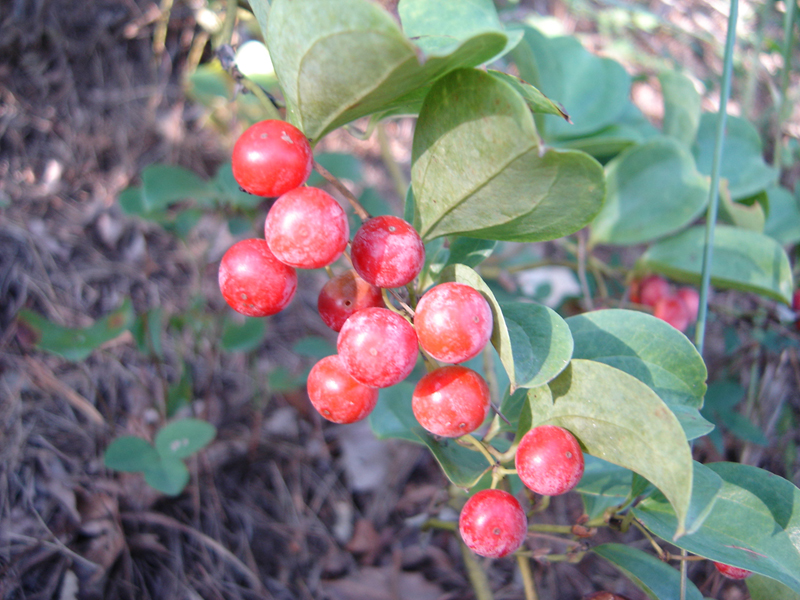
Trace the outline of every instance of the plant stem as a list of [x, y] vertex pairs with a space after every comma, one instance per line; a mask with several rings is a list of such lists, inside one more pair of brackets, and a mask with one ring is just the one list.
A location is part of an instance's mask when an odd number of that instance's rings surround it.
[[497, 462], [494, 458], [489, 452], [483, 443], [476, 438], [471, 434], [465, 434], [458, 439], [463, 441], [469, 444], [482, 454], [487, 460], [491, 466], [495, 466]]
[[783, 122], [789, 115], [792, 107], [787, 102], [787, 94], [791, 65], [793, 33], [794, 29], [795, 11], [797, 0], [787, 0], [784, 22], [783, 71], [782, 69], [780, 105], [778, 112], [778, 122], [776, 125], [776, 131], [774, 145], [773, 165], [780, 171], [781, 167], [782, 153], [783, 144], [782, 137]]
[[364, 221], [370, 218], [370, 214], [363, 207], [349, 189], [341, 183], [342, 182], [316, 161], [314, 161], [314, 168], [317, 172], [337, 189], [341, 193], [342, 193], [349, 202], [353, 208], [355, 213]]
[[271, 119], [282, 120], [282, 117], [269, 97], [263, 89], [255, 82], [245, 77], [240, 77], [239, 82], [247, 91], [251, 93], [257, 98], [264, 109], [267, 118]]
[[489, 583], [487, 575], [477, 560], [475, 556], [459, 536], [459, 544], [469, 579], [474, 591], [477, 600], [493, 600], [493, 595]]
[[238, 4], [237, 0], [226, 0], [226, 11], [225, 18], [218, 40], [217, 47], [224, 45], [230, 45], [232, 41], [238, 9]]
[[531, 568], [529, 559], [525, 556], [518, 554], [516, 558], [519, 567], [523, 582], [523, 586], [526, 600], [538, 600], [538, 596], [535, 585], [535, 582]]

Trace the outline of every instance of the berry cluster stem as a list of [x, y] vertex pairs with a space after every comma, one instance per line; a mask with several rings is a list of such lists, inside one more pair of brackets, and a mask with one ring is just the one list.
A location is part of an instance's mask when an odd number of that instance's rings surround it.
[[315, 170], [325, 179], [335, 187], [349, 202], [358, 216], [364, 221], [365, 221], [371, 217], [368, 211], [363, 207], [352, 193], [342, 182], [316, 161], [313, 164]]

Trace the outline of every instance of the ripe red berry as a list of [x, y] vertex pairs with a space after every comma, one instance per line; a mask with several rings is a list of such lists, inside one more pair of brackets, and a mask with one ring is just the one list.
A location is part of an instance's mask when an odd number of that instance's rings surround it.
[[752, 572], [748, 570], [732, 566], [722, 563], [712, 561], [718, 571], [725, 577], [736, 580], [742, 580], [752, 575]]
[[642, 280], [639, 286], [639, 297], [641, 304], [654, 307], [661, 298], [672, 295], [672, 290], [670, 284], [662, 277], [658, 275], [650, 275]]
[[688, 287], [681, 287], [676, 291], [676, 296], [682, 300], [687, 309], [687, 313], [689, 318], [689, 323], [694, 322], [697, 318], [699, 310], [699, 294], [694, 288]]
[[457, 437], [470, 433], [479, 427], [487, 417], [490, 405], [490, 394], [488, 386], [483, 377], [473, 370], [460, 366], [446, 366], [435, 370], [423, 376], [416, 386], [412, 396], [412, 409], [415, 417], [422, 427], [432, 434], [447, 437]]
[[433, 287], [424, 294], [418, 303], [414, 319], [414, 324], [422, 348], [437, 360], [449, 363], [461, 363], [473, 358], [483, 349], [491, 337], [493, 322], [491, 308], [480, 292], [467, 285], [453, 282], [448, 282]]
[[313, 157], [309, 142], [301, 131], [289, 123], [279, 120], [266, 120], [256, 123], [245, 130], [235, 143], [232, 155], [232, 171], [235, 179], [244, 190], [257, 196], [276, 197], [302, 185], [308, 178], [312, 169]]
[[318, 298], [318, 310], [322, 319], [328, 327], [338, 332], [349, 317], [356, 312], [366, 308], [384, 306], [380, 288], [372, 285], [363, 280], [354, 270], [351, 269], [329, 280], [323, 287]]
[[665, 321], [680, 331], [685, 331], [688, 327], [691, 321], [690, 316], [690, 310], [681, 298], [677, 296], [669, 295], [658, 300], [654, 307], [654, 316]]
[[295, 293], [297, 285], [297, 278], [295, 269], [280, 262], [268, 248], [266, 241], [258, 239], [247, 239], [236, 243], [228, 249], [221, 260], [218, 279], [221, 292], [228, 304], [236, 311], [251, 317], [263, 317], [277, 313], [287, 306]]
[[353, 378], [365, 385], [378, 388], [389, 387], [405, 379], [412, 371], [418, 355], [418, 341], [413, 327], [401, 316], [385, 308], [366, 308], [354, 314], [345, 322], [340, 331], [337, 342], [337, 350], [347, 370]]
[[351, 248], [351, 257], [354, 268], [363, 279], [372, 284], [384, 288], [391, 288], [404, 286], [413, 280], [419, 273], [424, 265], [425, 255], [424, 245], [418, 233], [409, 223], [397, 217], [387, 215], [368, 219], [355, 234]]
[[348, 374], [338, 354], [324, 358], [314, 365], [308, 376], [307, 383], [307, 389], [310, 401], [316, 410], [325, 418], [330, 421], [341, 424], [352, 423], [367, 417], [378, 401], [378, 390], [359, 383]]
[[342, 254], [349, 240], [349, 226], [346, 213], [335, 199], [323, 190], [311, 187], [298, 187], [284, 194], [274, 203], [269, 212], [265, 224], [265, 236], [270, 249], [277, 258], [286, 264], [298, 268], [311, 269], [324, 267], [332, 263]]
[[507, 492], [497, 489], [489, 489], [478, 492], [469, 499], [461, 510], [459, 521], [459, 531], [464, 542], [472, 551], [481, 556], [496, 558], [502, 557], [514, 552], [521, 547], [527, 534], [527, 518], [520, 504], [514, 496]]
[[584, 471], [584, 457], [577, 439], [566, 429], [552, 425], [543, 425], [532, 429], [523, 436], [517, 449], [515, 460], [517, 473], [524, 485], [536, 493], [549, 496], [562, 494], [571, 490], [579, 483]]

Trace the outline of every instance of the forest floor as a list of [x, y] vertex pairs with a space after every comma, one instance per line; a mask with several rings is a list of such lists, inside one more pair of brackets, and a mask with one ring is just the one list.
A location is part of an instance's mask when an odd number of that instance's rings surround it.
[[[199, 2], [176, 2], [170, 15], [163, 49], [153, 42], [162, 14], [151, 0], [11, 0], [0, 3], [0, 599], [94, 598], [181, 599], [247, 598], [395, 600], [463, 599], [474, 596], [457, 538], [448, 531], [419, 529], [427, 515], [447, 514], [448, 483], [428, 451], [404, 442], [375, 440], [366, 424], [336, 426], [323, 422], [310, 407], [302, 386], [291, 382], [314, 362], [291, 351], [296, 342], [311, 335], [334, 339], [315, 313], [319, 275], [302, 274], [296, 299], [286, 311], [269, 319], [263, 341], [252, 353], [223, 352], [218, 344], [226, 308], [217, 289], [217, 264], [233, 238], [224, 217], [207, 213], [183, 240], [153, 223], [124, 215], [116, 200], [149, 163], [179, 164], [208, 180], [228, 158], [237, 128], [221, 133], [210, 125], [207, 109], [186, 97], [184, 82], [192, 61], [211, 59], [207, 47], [197, 56]], [[514, 9], [521, 15], [539, 12], [594, 50], [621, 60], [635, 77], [633, 100], [656, 123], [662, 115], [655, 74], [661, 65], [680, 64], [704, 83], [720, 74], [727, 4], [710, 0], [649, 1], [645, 8], [662, 20], [645, 33], [617, 3], [529, 1]], [[192, 400], [184, 411], [214, 424], [219, 434], [209, 447], [188, 461], [192, 479], [183, 494], [170, 498], [148, 487], [139, 474], [120, 474], [104, 468], [103, 451], [121, 434], [151, 438], [161, 422], [163, 405], [186, 372]], [[39, 351], [16, 316], [23, 307], [67, 328], [87, 326], [118, 308], [129, 297], [136, 315], [161, 310], [161, 356], [139, 351], [129, 331], [108, 342], [84, 360], [75, 362]], [[757, 341], [735, 357], [725, 354], [722, 329], [710, 330], [711, 369], [730, 369], [746, 387], [755, 366], [762, 374], [765, 416], [785, 396], [799, 415], [797, 354], [762, 352]], [[541, 599], [575, 600], [602, 588], [639, 600], [646, 597], [609, 564], [591, 555], [578, 564], [534, 565]], [[753, 73], [736, 84], [732, 110], [742, 112], [770, 132], [770, 83], [776, 80], [775, 54], [746, 45], [756, 37], [754, 3], [743, 3], [741, 73]], [[761, 448], [727, 437], [724, 454], [703, 443], [696, 451], [713, 460], [733, 459], [761, 466], [799, 483], [796, 459], [789, 473], [783, 450], [800, 437], [792, 431]], [[396, 207], [402, 206], [375, 135], [363, 142], [339, 131], [321, 143], [322, 150], [345, 150], [361, 157], [365, 181]], [[482, 561], [497, 600], [524, 598], [513, 560]], [[722, 581], [705, 563], [692, 565], [690, 575], [708, 598], [746, 598], [744, 585]], [[406, 119], [385, 126], [393, 159], [408, 174], [413, 121]], [[556, 498], [543, 520], [574, 522], [582, 512], [578, 497]], [[781, 39], [779, 19], [774, 18], [761, 29], [766, 37]], [[800, 117], [796, 113], [786, 126], [789, 136], [800, 136]], [[710, 86], [703, 108], [714, 109], [717, 91]], [[742, 324], [742, 339], [749, 344], [753, 324]], [[631, 534], [624, 538], [645, 549], [647, 542]], [[799, 174], [796, 166], [784, 182], [792, 186]], [[537, 540], [542, 549], [554, 542]]]

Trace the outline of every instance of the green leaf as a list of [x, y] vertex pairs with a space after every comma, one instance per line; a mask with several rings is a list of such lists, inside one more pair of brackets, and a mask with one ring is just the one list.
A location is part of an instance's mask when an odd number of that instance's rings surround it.
[[691, 534], [698, 530], [703, 524], [713, 508], [723, 484], [722, 480], [715, 472], [699, 462], [693, 461], [693, 482], [691, 499], [687, 513], [687, 533]]
[[755, 574], [745, 580], [750, 596], [751, 600], [800, 600], [800, 593], [794, 592], [786, 586], [770, 578]]
[[230, 161], [226, 162], [219, 167], [209, 187], [208, 198], [215, 200], [220, 204], [224, 206], [229, 206], [241, 209], [252, 209], [258, 207], [264, 198], [244, 192], [234, 178]]
[[[727, 179], [731, 197], [736, 200], [751, 196], [775, 183], [777, 178], [777, 171], [763, 160], [761, 141], [754, 125], [745, 119], [728, 114], [726, 122], [726, 128], [720, 176]], [[698, 170], [705, 175], [711, 176], [718, 115], [714, 113], [704, 113], [701, 118], [694, 150]]]
[[184, 361], [180, 379], [168, 388], [166, 402], [166, 414], [168, 418], [173, 416], [182, 408], [189, 405], [193, 399], [193, 386], [191, 373], [191, 369], [188, 362]]
[[532, 112], [537, 113], [557, 115], [568, 122], [570, 121], [569, 115], [565, 113], [561, 107], [541, 93], [538, 89], [519, 78], [503, 72], [494, 70], [486, 70], [492, 76], [511, 85], [522, 97]]
[[798, 193], [794, 195], [784, 187], [772, 186], [766, 189], [769, 200], [769, 211], [764, 228], [764, 233], [775, 239], [783, 246], [800, 242], [800, 206], [798, 206], [798, 198], [800, 198], [800, 185], [797, 185]]
[[549, 384], [554, 401], [548, 402], [545, 396], [530, 397], [533, 426], [552, 424], [566, 428], [576, 436], [587, 453], [632, 470], [648, 480], [666, 495], [680, 516], [680, 533], [684, 533], [684, 524], [691, 496], [692, 482], [692, 461], [690, 449], [677, 418], [654, 392], [637, 379], [617, 369], [598, 362], [573, 358], [568, 368]]
[[185, 458], [205, 447], [216, 437], [216, 428], [208, 422], [192, 418], [186, 418], [171, 423], [160, 429], [155, 438], [155, 446], [161, 456], [180, 459]]
[[764, 231], [766, 217], [764, 209], [761, 203], [755, 202], [749, 205], [744, 203], [732, 201], [727, 185], [727, 180], [722, 179], [720, 183], [719, 194], [720, 194], [719, 215], [719, 221], [760, 233]]
[[619, 118], [629, 102], [630, 77], [620, 63], [611, 59], [598, 57], [588, 52], [575, 37], [561, 37], [547, 38], [538, 31], [530, 27], [525, 27], [523, 41], [510, 53], [516, 63], [521, 77], [535, 86], [548, 97], [560, 103], [570, 115], [572, 124], [554, 116], [545, 116], [543, 132], [544, 139], [580, 138], [609, 126]]
[[605, 496], [623, 499], [628, 496], [631, 490], [633, 474], [630, 470], [591, 455], [586, 454], [585, 459], [584, 473], [575, 490], [582, 494], [594, 496]]
[[571, 329], [575, 347], [573, 353], [574, 358], [589, 359], [607, 364], [634, 376], [649, 387], [670, 406], [683, 405], [694, 408], [701, 408], [706, 389], [707, 370], [704, 361], [692, 343], [682, 334], [662, 320], [643, 312], [616, 309], [589, 312], [569, 318], [565, 321]]
[[[680, 586], [680, 571], [652, 555], [627, 545], [614, 543], [597, 545], [591, 550], [613, 564], [653, 600], [675, 600]], [[690, 600], [703, 600], [703, 596], [694, 584], [687, 579], [685, 599]]]
[[266, 330], [266, 322], [263, 318], [245, 317], [243, 323], [238, 316], [234, 319], [229, 316], [224, 322], [220, 346], [224, 351], [231, 352], [250, 352], [259, 346], [264, 337]]
[[491, 255], [497, 244], [496, 240], [486, 240], [459, 236], [450, 238], [449, 253], [445, 266], [456, 264], [462, 264], [474, 268]]
[[507, 303], [500, 306], [508, 330], [514, 364], [512, 387], [534, 388], [544, 384], [553, 379], [566, 368], [572, 356], [573, 342], [569, 328], [562, 318], [554, 311], [546, 306], [532, 303]]
[[162, 456], [157, 466], [144, 471], [144, 477], [146, 482], [155, 489], [169, 496], [178, 496], [184, 489], [189, 480], [190, 475], [186, 466], [180, 459], [168, 456]]
[[[480, 23], [475, 15], [486, 15], [487, 2], [473, 2], [461, 16], [436, 33], [450, 35], [447, 44], [427, 45], [434, 54], [426, 56], [423, 48], [415, 45], [404, 35], [392, 17], [376, 4], [365, 0], [276, 0], [272, 5], [265, 35], [277, 76], [286, 99], [289, 119], [315, 141], [326, 133], [357, 118], [379, 111], [388, 111], [408, 103], [407, 98], [437, 78], [455, 68], [476, 66], [492, 59], [513, 43], [513, 35], [502, 30], [496, 16], [489, 22]], [[421, 34], [429, 34], [436, 23], [461, 6], [427, 2], [430, 6], [420, 18], [406, 16], [406, 25]], [[409, 13], [416, 9], [418, 3], [405, 1], [399, 11]]]
[[142, 174], [142, 190], [145, 212], [150, 213], [166, 209], [175, 202], [189, 198], [204, 197], [207, 193], [207, 184], [192, 172], [181, 167], [158, 164], [154, 164], [145, 168]]
[[[733, 463], [714, 463], [706, 466], [722, 478], [723, 482], [713, 507], [701, 527], [694, 533], [682, 537], [672, 543], [691, 552], [715, 561], [750, 570], [777, 580], [796, 592], [800, 592], [800, 538], [797, 534], [800, 529], [800, 490], [785, 479], [755, 467]], [[676, 522], [674, 512], [663, 499], [656, 495], [641, 502], [634, 510], [635, 515], [652, 533], [669, 540], [675, 531]]]
[[120, 335], [134, 324], [134, 315], [130, 298], [126, 298], [121, 307], [97, 321], [91, 326], [84, 328], [69, 328], [58, 325], [27, 309], [20, 310], [18, 314], [19, 320], [32, 331], [35, 338], [35, 344], [38, 349], [54, 354], [73, 362], [81, 361], [90, 355], [92, 351]]
[[[345, 179], [354, 183], [361, 183], [363, 176], [361, 162], [357, 157], [349, 153], [328, 152], [315, 155], [314, 160], [338, 179]], [[307, 182], [308, 186], [322, 186], [326, 181], [320, 174], [313, 170]]]
[[685, 146], [690, 147], [695, 140], [700, 121], [701, 111], [701, 97], [690, 78], [683, 74], [675, 71], [663, 71], [659, 75], [664, 104], [664, 113], [663, 128], [664, 134], [673, 138]]
[[123, 436], [116, 439], [109, 445], [104, 453], [104, 464], [107, 468], [123, 472], [135, 472], [144, 471], [158, 465], [160, 460], [157, 450], [148, 442], [140, 437], [132, 436]]
[[607, 193], [603, 208], [592, 223], [590, 240], [592, 244], [602, 243], [629, 245], [647, 242], [674, 232], [686, 226], [696, 219], [703, 211], [708, 199], [708, 182], [695, 168], [693, 158], [687, 149], [674, 139], [662, 137], [643, 144], [631, 147], [616, 158], [606, 167]]
[[489, 466], [485, 458], [477, 452], [459, 445], [455, 440], [438, 440], [429, 435], [417, 422], [411, 407], [413, 387], [410, 383], [405, 382], [394, 386], [381, 390], [379, 400], [369, 419], [372, 430], [379, 439], [395, 438], [422, 444], [429, 448], [448, 478], [453, 484], [461, 487], [470, 488], [480, 479]]
[[416, 204], [415, 225], [424, 239], [456, 234], [479, 238], [510, 241], [537, 241], [553, 239], [575, 232], [587, 224], [600, 209], [604, 193], [604, 179], [600, 164], [584, 153], [574, 151], [542, 150], [532, 117], [522, 97], [508, 84], [480, 71], [463, 69], [451, 73], [437, 82], [425, 99], [416, 127], [412, 151], [412, 182]]
[[320, 336], [307, 336], [297, 341], [293, 346], [292, 350], [295, 354], [320, 359], [337, 353], [336, 346], [327, 339]]
[[[783, 249], [774, 239], [759, 233], [729, 226], [718, 225], [715, 230], [713, 262], [711, 268], [711, 284], [717, 287], [754, 292], [790, 305], [793, 286], [792, 273], [788, 257]], [[641, 268], [663, 274], [676, 280], [699, 285], [701, 278], [705, 232], [704, 227], [695, 227], [655, 244], [638, 260]]]
[[699, 410], [693, 407], [684, 405], [666, 403], [675, 415], [682, 427], [687, 440], [693, 440], [709, 434], [715, 429], [715, 425], [704, 418]]
[[118, 199], [120, 206], [124, 214], [129, 215], [133, 215], [143, 217], [147, 211], [141, 186], [131, 186], [121, 192]]

